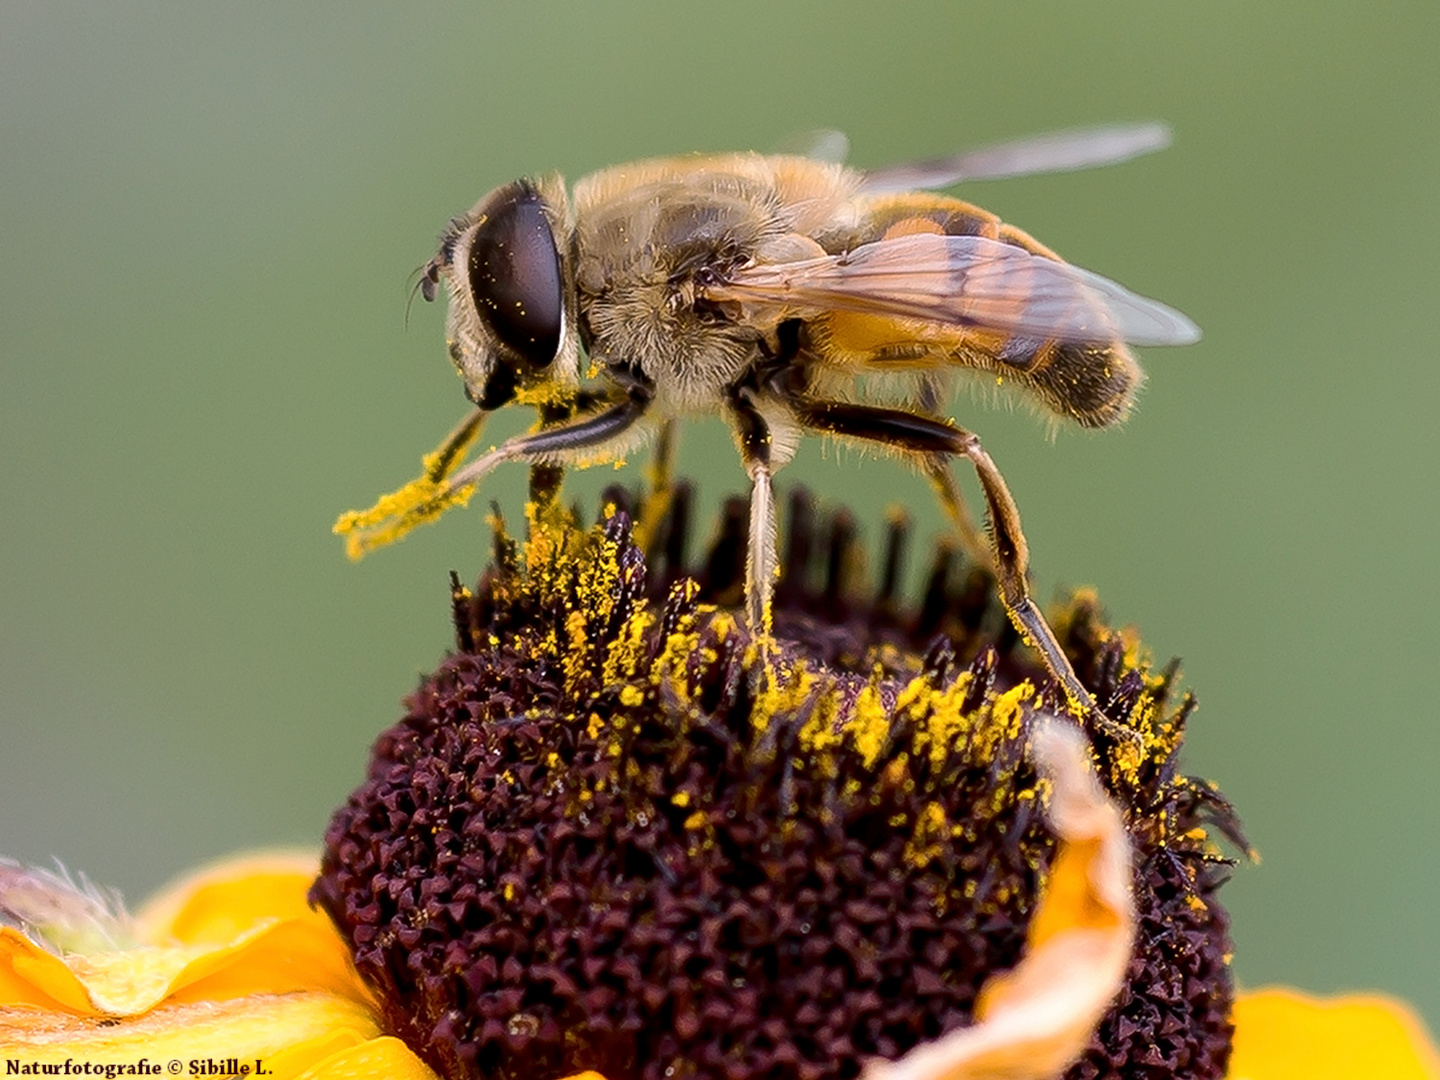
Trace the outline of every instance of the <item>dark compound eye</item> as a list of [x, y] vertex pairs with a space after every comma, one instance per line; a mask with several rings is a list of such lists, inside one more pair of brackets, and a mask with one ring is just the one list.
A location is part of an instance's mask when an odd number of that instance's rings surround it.
[[469, 281], [478, 314], [490, 325], [499, 340], [530, 364], [539, 367], [547, 366], [558, 352], [563, 320], [563, 302], [560, 259], [553, 234], [538, 193], [523, 184], [515, 184], [498, 194], [487, 207], [472, 239], [469, 256]]

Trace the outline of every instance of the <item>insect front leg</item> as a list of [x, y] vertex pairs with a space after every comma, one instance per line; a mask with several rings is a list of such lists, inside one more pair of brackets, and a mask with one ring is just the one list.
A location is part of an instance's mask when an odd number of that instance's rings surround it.
[[992, 554], [1000, 597], [1012, 622], [1041, 658], [1070, 701], [1072, 707], [1112, 737], [1133, 742], [1134, 734], [1105, 717], [1080, 681], [1043, 614], [1031, 597], [1026, 579], [1029, 557], [1018, 510], [1004, 479], [976, 435], [954, 425], [903, 410], [806, 399], [790, 399], [788, 403], [803, 426], [840, 436], [877, 442], [920, 455], [925, 462], [956, 456], [967, 458], [975, 469], [985, 495], [992, 534]]
[[[542, 429], [549, 430], [566, 424], [578, 413], [591, 413], [598, 405], [614, 403], [614, 394], [595, 390], [582, 390], [572, 402], [547, 402], [538, 407], [538, 416]], [[538, 505], [548, 504], [558, 496], [564, 473], [564, 466], [556, 462], [548, 461], [531, 465], [529, 483], [529, 499]]]
[[534, 433], [513, 437], [456, 472], [449, 480], [448, 489], [452, 491], [476, 484], [499, 464], [509, 461], [524, 461], [534, 465], [554, 465], [593, 455], [611, 453], [619, 455], [632, 444], [634, 435], [631, 430], [645, 414], [651, 402], [651, 394], [641, 387], [632, 387], [621, 401], [599, 412]]

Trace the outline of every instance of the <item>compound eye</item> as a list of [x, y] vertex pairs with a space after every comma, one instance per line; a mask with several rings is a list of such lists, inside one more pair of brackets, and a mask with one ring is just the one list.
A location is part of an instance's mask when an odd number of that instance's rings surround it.
[[522, 183], [503, 190], [487, 207], [472, 237], [469, 254], [469, 281], [477, 312], [489, 325], [498, 339], [530, 364], [539, 368], [548, 365], [558, 352], [563, 322], [563, 300], [560, 259], [553, 234], [538, 193]]

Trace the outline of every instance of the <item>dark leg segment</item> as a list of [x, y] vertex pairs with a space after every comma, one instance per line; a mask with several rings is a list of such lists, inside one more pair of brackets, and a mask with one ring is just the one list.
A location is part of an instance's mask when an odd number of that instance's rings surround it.
[[479, 457], [449, 478], [447, 493], [475, 484], [496, 466], [507, 461], [527, 461], [533, 464], [549, 464], [571, 452], [599, 448], [622, 435], [643, 416], [650, 403], [650, 396], [642, 390], [631, 390], [624, 399], [609, 408], [568, 423], [511, 439]]
[[[935, 491], [941, 506], [950, 520], [965, 553], [973, 564], [995, 571], [987, 539], [976, 526], [956, 478], [950, 467], [947, 454], [919, 458], [920, 464]], [[924, 416], [939, 419], [940, 404], [943, 399], [943, 387], [935, 377], [927, 375], [920, 379], [917, 394], [917, 411]]]
[[[564, 466], [548, 462], [531, 464], [529, 479], [529, 499], [539, 506], [547, 505], [557, 498], [564, 474]], [[542, 428], [548, 429], [569, 422], [577, 409], [567, 404], [546, 403], [540, 406], [538, 412]]]
[[625, 431], [643, 414], [650, 400], [633, 394], [624, 400], [601, 412], [561, 425], [510, 440], [502, 448], [508, 458], [525, 459], [542, 459], [549, 455], [598, 446]]
[[[987, 503], [991, 523], [996, 578], [1002, 600], [1017, 630], [1036, 651], [1075, 707], [1113, 735], [1121, 734], [1114, 723], [1105, 718], [1075, 673], [1046, 619], [1030, 597], [1027, 583], [1028, 549], [1021, 526], [1018, 510], [997, 467], [974, 434], [947, 423], [900, 410], [841, 403], [792, 399], [788, 403], [805, 426], [841, 436], [874, 441], [921, 455], [928, 461], [945, 456], [962, 456], [969, 460], [977, 472]], [[1123, 728], [1125, 738], [1132, 734]]]

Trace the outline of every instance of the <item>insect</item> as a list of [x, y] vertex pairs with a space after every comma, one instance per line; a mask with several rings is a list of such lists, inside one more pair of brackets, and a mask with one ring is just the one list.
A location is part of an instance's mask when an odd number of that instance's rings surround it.
[[[745, 603], [752, 628], [768, 633], [777, 555], [772, 479], [806, 431], [881, 445], [910, 459], [930, 479], [964, 544], [993, 568], [1005, 608], [1078, 709], [1099, 715], [1027, 588], [1028, 551], [1015, 501], [981, 441], [942, 412], [956, 377], [970, 372], [1013, 385], [1050, 415], [1088, 427], [1107, 427], [1125, 418], [1143, 376], [1126, 344], [1169, 345], [1194, 342], [1199, 331], [1181, 314], [1068, 262], [993, 214], [933, 190], [974, 178], [1061, 170], [1119, 161], [1165, 145], [1167, 129], [1152, 123], [1061, 132], [917, 164], [865, 171], [806, 156], [751, 153], [663, 158], [608, 168], [567, 187], [558, 175], [514, 181], [490, 193], [446, 229], [419, 282], [425, 299], [447, 294], [449, 353], [476, 408], [427, 461], [421, 480], [336, 524], [355, 554], [387, 542], [466, 498], [483, 476], [506, 461], [553, 465], [613, 461], [651, 439], [669, 453], [671, 422], [694, 414], [719, 414], [729, 421], [752, 488]], [[487, 413], [518, 401], [542, 407], [542, 426], [459, 465]], [[967, 459], [978, 474], [990, 525], [988, 544], [973, 524], [949, 464]]]

